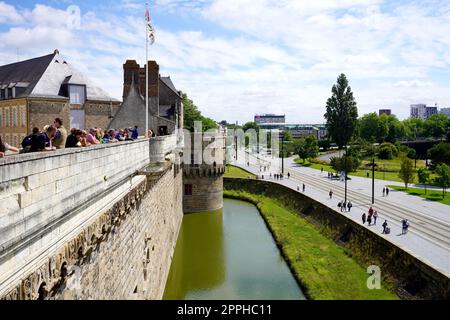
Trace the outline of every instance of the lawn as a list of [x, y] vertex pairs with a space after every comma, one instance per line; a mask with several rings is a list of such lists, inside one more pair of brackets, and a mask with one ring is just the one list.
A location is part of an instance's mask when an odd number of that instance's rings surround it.
[[411, 195], [418, 196], [427, 199], [431, 201], [439, 202], [448, 205], [450, 205], [450, 193], [447, 193], [443, 199], [442, 195], [442, 190], [431, 189], [433, 190], [428, 189], [426, 195], [425, 193], [425, 189], [412, 188], [408, 188], [406, 191], [404, 187], [394, 186], [388, 186], [391, 188], [399, 191], [406, 192]]
[[235, 166], [229, 165], [227, 165], [226, 168], [225, 177], [228, 178], [248, 178], [255, 179], [256, 177], [255, 175], [247, 171]]
[[318, 300], [382, 300], [399, 299], [396, 295], [385, 288], [384, 284], [380, 290], [369, 290], [366, 285], [368, 277], [366, 270], [354, 260], [347, 255], [344, 249], [324, 235], [314, 226], [293, 212], [289, 211], [274, 200], [258, 195], [235, 191], [224, 191], [225, 197], [248, 201], [256, 205], [269, 226], [276, 241], [280, 246], [294, 275], [306, 290], [307, 298]]
[[[380, 169], [384, 167], [387, 171], [384, 172], [380, 171], [375, 171], [375, 179], [382, 180], [390, 181], [403, 182], [398, 176], [398, 171], [400, 168], [400, 159], [387, 160], [383, 160], [375, 159], [375, 161], [379, 166]], [[315, 169], [319, 170], [322, 168], [326, 171], [331, 172], [335, 172], [330, 165], [312, 163], [307, 159], [304, 164], [301, 159], [296, 159], [295, 162], [301, 165]], [[373, 177], [370, 168], [366, 169], [359, 169], [355, 172], [351, 172], [347, 175], [351, 176], [355, 176], [367, 178], [367, 173], [369, 173], [369, 178]], [[417, 169], [425, 166], [424, 161], [417, 161]], [[413, 183], [418, 183], [417, 176], [415, 174]], [[364, 160], [362, 166], [371, 161]], [[430, 176], [432, 180], [435, 176], [433, 173]]]

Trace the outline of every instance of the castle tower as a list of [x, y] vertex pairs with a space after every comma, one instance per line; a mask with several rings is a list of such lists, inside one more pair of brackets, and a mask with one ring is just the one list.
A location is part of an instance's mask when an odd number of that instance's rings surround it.
[[183, 209], [184, 213], [193, 213], [217, 211], [223, 208], [223, 176], [225, 172], [225, 136], [223, 132], [219, 132], [214, 136], [204, 136], [200, 133], [192, 134], [191, 141], [198, 139], [197, 141], [201, 141], [202, 147], [201, 154], [198, 148], [189, 148], [192, 150], [184, 149], [190, 155], [191, 161], [185, 161], [183, 168]]

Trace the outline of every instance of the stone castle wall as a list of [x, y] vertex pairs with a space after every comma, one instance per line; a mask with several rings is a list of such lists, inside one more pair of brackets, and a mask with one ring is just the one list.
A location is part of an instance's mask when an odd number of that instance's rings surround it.
[[344, 247], [349, 248], [353, 257], [365, 265], [376, 265], [380, 267], [384, 274], [393, 284], [399, 296], [409, 299], [419, 298], [430, 299], [448, 299], [450, 295], [450, 279], [446, 276], [412, 255], [398, 247], [386, 239], [330, 208], [304, 195], [284, 186], [266, 181], [258, 180], [225, 178], [224, 185], [226, 190], [245, 191], [275, 199], [285, 206], [319, 227], [325, 234]]
[[182, 174], [172, 166], [158, 173], [157, 177], [148, 178], [137, 173], [149, 163], [149, 143], [146, 138], [136, 141], [43, 153], [27, 154], [7, 157], [0, 160], [0, 297], [11, 299], [62, 298], [129, 299], [136, 298], [162, 298], [165, 283], [182, 216]]

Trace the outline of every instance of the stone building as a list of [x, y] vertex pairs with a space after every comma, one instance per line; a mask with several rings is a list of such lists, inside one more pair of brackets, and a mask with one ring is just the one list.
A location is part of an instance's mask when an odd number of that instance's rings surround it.
[[[182, 93], [176, 89], [170, 77], [162, 77], [159, 73], [159, 65], [154, 61], [149, 61], [148, 93], [149, 99], [149, 129], [159, 133], [170, 134], [174, 133], [176, 127], [180, 129], [183, 127], [183, 116]], [[142, 135], [145, 130], [146, 112], [145, 113], [146, 66], [141, 68], [135, 60], [127, 60], [123, 67], [124, 71], [123, 102], [116, 115], [109, 125], [109, 128], [119, 128], [132, 127], [136, 125], [140, 128]]]
[[51, 54], [7, 65], [0, 66], [0, 134], [3, 140], [12, 145], [18, 146], [24, 137], [31, 132], [33, 127], [38, 127], [42, 129], [45, 125], [53, 123], [54, 118], [59, 117], [63, 120], [65, 128], [76, 127], [82, 129], [93, 127], [107, 127], [118, 108], [120, 101], [113, 98], [106, 92], [91, 81], [62, 57], [57, 49]]

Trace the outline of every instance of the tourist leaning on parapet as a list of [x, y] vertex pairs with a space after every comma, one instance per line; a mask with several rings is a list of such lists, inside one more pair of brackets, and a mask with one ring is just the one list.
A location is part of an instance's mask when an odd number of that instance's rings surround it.
[[63, 125], [63, 123], [61, 119], [57, 117], [54, 121], [54, 126], [55, 126], [57, 130], [55, 136], [53, 140], [53, 146], [57, 148], [57, 149], [61, 149], [65, 148], [66, 139], [68, 134], [66, 129]]
[[57, 149], [52, 146], [52, 140], [55, 136], [56, 132], [56, 128], [52, 126], [47, 126], [43, 127], [45, 128], [44, 132], [33, 135], [31, 139], [31, 143], [30, 147], [29, 152], [39, 152], [52, 151]]
[[8, 144], [3, 142], [0, 135], [0, 158], [3, 158], [5, 155], [7, 151], [18, 152], [19, 152], [19, 149], [11, 146]]
[[97, 130], [95, 128], [91, 128], [89, 132], [86, 136], [86, 139], [87, 143], [92, 144], [90, 145], [100, 144], [100, 141], [96, 139]]
[[81, 147], [81, 143], [82, 131], [77, 129], [73, 129], [72, 128], [71, 133], [67, 138], [65, 146], [67, 148], [76, 148]]
[[131, 133], [131, 138], [134, 140], [138, 139], [139, 135], [138, 128], [138, 126], [134, 126], [134, 128], [130, 128], [130, 130], [129, 130]]

